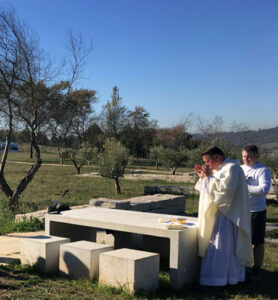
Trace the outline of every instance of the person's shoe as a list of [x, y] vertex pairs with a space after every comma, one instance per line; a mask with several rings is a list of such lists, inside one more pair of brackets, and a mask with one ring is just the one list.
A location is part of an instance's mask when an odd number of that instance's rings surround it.
[[250, 280], [253, 281], [259, 281], [262, 277], [262, 275], [261, 268], [257, 267], [254, 266], [252, 269], [252, 271], [250, 275]]

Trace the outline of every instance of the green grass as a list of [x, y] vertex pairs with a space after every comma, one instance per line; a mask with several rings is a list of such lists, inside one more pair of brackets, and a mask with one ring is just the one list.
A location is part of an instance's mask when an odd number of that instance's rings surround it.
[[272, 201], [267, 201], [267, 222], [276, 223], [278, 223], [278, 201], [270, 200]]
[[266, 235], [264, 235], [268, 238], [274, 239], [278, 239], [278, 229], [276, 229], [266, 232]]
[[[183, 182], [177, 183], [160, 180], [130, 180], [120, 179], [122, 194], [115, 194], [114, 180], [100, 177], [89, 177], [77, 176], [76, 172], [73, 166], [56, 166], [42, 165], [30, 184], [22, 194], [19, 201], [20, 204], [17, 213], [25, 213], [45, 209], [53, 203], [67, 189], [71, 190], [66, 196], [62, 198], [62, 202], [67, 203], [71, 206], [77, 205], [88, 204], [89, 199], [103, 197], [113, 199], [125, 199], [144, 195], [144, 185], [183, 185]], [[27, 164], [7, 163], [5, 174], [7, 181], [13, 190], [17, 186], [19, 181], [24, 177], [31, 166]], [[11, 214], [9, 214], [4, 194], [0, 190], [0, 233], [12, 232], [13, 222]], [[187, 197], [187, 212], [191, 215], [197, 215], [198, 205], [198, 197]], [[83, 173], [89, 173], [95, 171], [94, 166], [87, 166], [83, 168]]]
[[[64, 167], [59, 165], [57, 166], [42, 165], [32, 181], [27, 188], [22, 194], [20, 198], [20, 205], [17, 213], [25, 213], [45, 209], [52, 203], [67, 189], [71, 190], [62, 200], [62, 202], [70, 204], [71, 206], [76, 205], [88, 204], [89, 199], [103, 197], [113, 199], [126, 199], [131, 197], [142, 196], [144, 193], [144, 185], [186, 185], [182, 182], [170, 182], [159, 180], [130, 180], [120, 179], [122, 194], [115, 194], [114, 182], [112, 179], [97, 177], [89, 177], [77, 176], [73, 166]], [[14, 189], [30, 167], [30, 165], [22, 164], [8, 163], [5, 171], [5, 175], [10, 186]], [[197, 216], [198, 208], [198, 196], [188, 195], [186, 202], [186, 214], [193, 216]], [[267, 221], [270, 222], [278, 223], [278, 205], [277, 201], [270, 201], [267, 205]], [[84, 166], [83, 173], [95, 172], [94, 166]], [[4, 194], [0, 190], [0, 203], [4, 201]], [[6, 219], [7, 215], [2, 217], [0, 211], [0, 225], [2, 218]]]
[[[102, 197], [114, 199], [124, 199], [132, 197], [139, 196], [144, 194], [144, 186], [157, 184], [162, 185], [181, 185], [185, 183], [178, 183], [168, 182], [161, 180], [130, 180], [120, 179], [122, 194], [115, 194], [114, 180], [106, 178], [96, 177], [89, 177], [77, 176], [73, 166], [64, 167], [62, 166], [56, 166], [42, 165], [32, 181], [27, 188], [22, 194], [20, 198], [20, 203], [19, 212], [23, 213], [46, 208], [62, 194], [64, 190], [69, 189], [70, 191], [63, 199], [64, 202], [74, 205], [88, 204], [89, 199], [94, 198]], [[30, 166], [25, 164], [7, 163], [5, 175], [12, 189], [16, 187], [18, 183], [25, 175]], [[83, 173], [89, 173], [95, 171], [95, 168], [91, 166], [87, 166], [83, 168]], [[3, 193], [0, 191], [0, 196], [4, 197]]]
[[33, 218], [27, 219], [25, 217], [22, 221], [14, 223], [11, 229], [12, 232], [32, 232], [39, 231], [44, 229], [44, 223], [42, 222], [37, 218]]
[[[161, 271], [159, 275], [160, 279], [159, 290], [153, 295], [149, 297], [142, 295], [131, 296], [124, 290], [101, 286], [97, 281], [75, 280], [69, 280], [64, 278], [44, 276], [32, 268], [24, 267], [18, 265], [0, 266], [0, 299], [273, 299], [278, 298], [277, 286], [278, 278], [278, 247], [271, 244], [266, 244], [263, 280], [257, 283], [247, 282], [234, 286], [219, 288], [213, 288], [205, 292], [199, 291], [197, 287], [186, 287], [180, 292], [173, 291], [169, 283], [169, 272]], [[72, 205], [88, 204], [89, 199], [101, 197], [115, 199], [123, 199], [143, 195], [145, 185], [181, 185], [185, 183], [176, 183], [157, 180], [128, 180], [120, 179], [122, 194], [116, 195], [114, 189], [114, 181], [106, 178], [87, 177], [77, 176], [74, 167], [69, 164], [65, 166], [55, 166], [43, 165], [20, 198], [19, 214], [27, 212], [45, 209], [67, 189], [71, 191], [61, 200]], [[0, 234], [12, 231], [26, 231], [39, 230], [41, 224], [34, 219], [30, 221], [25, 220], [15, 226], [12, 216], [8, 211], [3, 193], [0, 191]], [[8, 163], [4, 174], [12, 188], [16, 187], [19, 181], [26, 173], [31, 165]], [[198, 208], [198, 195], [188, 195], [186, 202], [186, 215], [197, 216]], [[268, 222], [278, 222], [278, 204], [274, 201], [268, 202], [267, 211]], [[42, 153], [44, 162], [59, 163], [57, 153], [49, 151], [52, 149], [45, 149]], [[28, 161], [27, 153], [14, 153], [8, 157], [10, 161]], [[89, 173], [97, 170], [92, 166], [87, 166], [82, 169], [82, 173]], [[277, 238], [277, 232], [273, 231], [274, 237]], [[142, 166], [147, 170], [150, 166]]]
[[33, 268], [18, 265], [0, 266], [0, 287], [1, 291], [0, 298], [3, 299], [102, 299], [191, 299], [277, 299], [278, 295], [277, 285], [278, 279], [278, 247], [271, 244], [266, 244], [266, 250], [265, 259], [263, 267], [263, 277], [261, 281], [253, 283], [248, 281], [234, 286], [211, 288], [205, 291], [199, 290], [198, 285], [186, 286], [182, 291], [175, 291], [170, 287], [169, 278], [169, 273], [164, 271], [159, 272], [159, 290], [152, 295], [147, 297], [141, 293], [134, 296], [129, 295], [125, 290], [108, 287], [100, 285], [97, 281], [79, 280], [71, 280], [59, 277], [42, 275]]
[[[60, 160], [57, 149], [54, 147], [40, 146], [41, 152], [41, 157], [44, 164], [60, 164]], [[29, 144], [20, 145], [20, 152], [13, 152], [9, 153], [8, 158], [9, 161], [19, 162], [26, 162], [31, 163], [35, 160], [30, 158], [29, 148]], [[140, 158], [136, 159], [135, 158], [131, 161], [133, 162], [131, 168], [134, 169], [141, 169], [145, 171], [156, 171], [155, 165], [155, 161], [151, 159], [147, 160], [147, 159]], [[178, 168], [176, 174], [192, 171], [192, 169], [187, 167], [186, 165], [182, 165], [182, 166]], [[159, 168], [158, 172], [162, 171], [171, 174], [171, 171], [167, 169], [159, 162]], [[72, 165], [72, 163], [68, 158], [64, 162], [65, 165]], [[34, 154], [35, 156], [35, 151]]]

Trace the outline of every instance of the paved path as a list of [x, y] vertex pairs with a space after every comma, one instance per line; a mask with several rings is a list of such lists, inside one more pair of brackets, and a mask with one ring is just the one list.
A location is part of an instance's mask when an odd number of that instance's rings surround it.
[[13, 263], [21, 262], [20, 261], [20, 250], [21, 244], [20, 239], [23, 238], [38, 235], [44, 234], [44, 231], [40, 231], [38, 232], [18, 233], [12, 233], [2, 236], [0, 236], [0, 264]]

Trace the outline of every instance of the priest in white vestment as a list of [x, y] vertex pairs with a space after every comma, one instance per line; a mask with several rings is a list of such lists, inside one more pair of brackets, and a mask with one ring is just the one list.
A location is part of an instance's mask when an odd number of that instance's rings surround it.
[[237, 162], [225, 157], [222, 151], [217, 147], [211, 147], [201, 154], [205, 165], [196, 165], [195, 170], [199, 177], [200, 177], [196, 185], [196, 189], [200, 191], [198, 222], [199, 220], [198, 251], [202, 259], [200, 277], [200, 284], [208, 286], [223, 286], [229, 284], [233, 285], [245, 280], [245, 266], [251, 265], [252, 257], [250, 212], [250, 207], [247, 188], [246, 179], [242, 170]]

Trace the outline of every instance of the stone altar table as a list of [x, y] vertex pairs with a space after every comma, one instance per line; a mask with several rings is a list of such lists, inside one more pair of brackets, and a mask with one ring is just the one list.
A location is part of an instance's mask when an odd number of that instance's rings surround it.
[[[199, 262], [197, 252], [197, 218], [186, 217], [188, 226], [180, 230], [168, 230], [157, 219], [165, 218], [165, 214], [158, 214], [96, 207], [87, 208], [65, 211], [58, 215], [48, 214], [45, 217], [45, 230], [47, 235], [54, 235], [64, 237], [68, 237], [73, 241], [83, 240], [96, 241], [96, 229], [106, 229], [116, 231], [127, 235], [131, 233], [158, 238], [169, 239], [170, 259], [169, 257], [170, 278], [171, 286], [176, 289], [180, 289], [186, 284], [190, 284], [197, 278]], [[125, 243], [125, 239], [122, 240], [123, 248]]]

